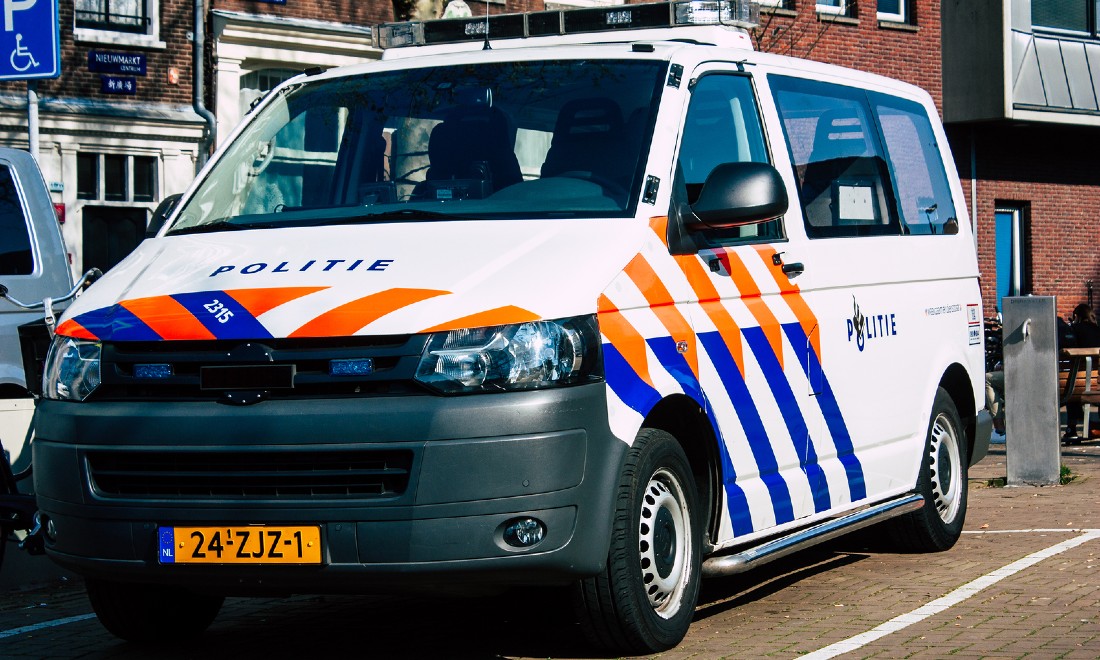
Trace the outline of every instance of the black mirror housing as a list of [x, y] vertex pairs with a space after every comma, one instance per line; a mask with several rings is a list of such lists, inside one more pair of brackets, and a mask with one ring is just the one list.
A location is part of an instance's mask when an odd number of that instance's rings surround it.
[[182, 196], [179, 192], [168, 196], [163, 199], [155, 210], [145, 232], [145, 238], [155, 237]]
[[688, 230], [724, 229], [762, 223], [782, 216], [788, 208], [788, 197], [782, 177], [774, 167], [765, 163], [743, 162], [732, 162], [718, 165], [708, 176], [696, 202], [691, 207], [694, 217], [688, 223]]

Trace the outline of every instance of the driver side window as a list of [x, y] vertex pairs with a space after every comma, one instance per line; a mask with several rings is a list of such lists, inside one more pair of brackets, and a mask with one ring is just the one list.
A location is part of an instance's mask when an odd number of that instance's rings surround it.
[[[730, 162], [770, 163], [751, 80], [748, 76], [731, 74], [710, 74], [699, 78], [693, 89], [683, 129], [678, 158], [679, 171], [685, 185], [689, 204], [696, 201], [707, 177], [716, 166]], [[706, 240], [715, 244], [765, 238], [771, 239], [781, 237], [781, 220], [725, 230], [706, 231]]]

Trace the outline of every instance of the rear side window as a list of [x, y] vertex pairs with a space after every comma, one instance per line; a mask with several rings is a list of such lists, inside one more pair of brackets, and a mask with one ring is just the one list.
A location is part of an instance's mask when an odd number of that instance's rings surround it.
[[773, 75], [770, 80], [795, 168], [807, 231], [810, 237], [913, 234], [955, 234], [959, 230], [949, 184], [933, 128], [924, 107], [918, 103], [862, 89]]
[[869, 235], [888, 235], [900, 233], [886, 157], [863, 90], [799, 79], [773, 76], [770, 80], [799, 184], [799, 193], [809, 237], [823, 237]]
[[927, 114], [921, 105], [903, 99], [872, 93], [870, 98], [881, 128], [887, 157], [893, 176], [903, 233], [912, 234], [955, 234], [959, 229], [950, 188], [938, 145]]
[[30, 275], [34, 269], [30, 234], [19, 192], [8, 166], [0, 165], [0, 275]]

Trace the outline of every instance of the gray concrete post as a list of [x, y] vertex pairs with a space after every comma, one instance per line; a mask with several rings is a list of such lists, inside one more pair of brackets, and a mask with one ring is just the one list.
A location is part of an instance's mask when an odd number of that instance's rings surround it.
[[1059, 412], [1057, 378], [1057, 335], [1055, 298], [1046, 296], [1003, 297], [1003, 347], [1004, 351], [1007, 481], [1008, 486], [1058, 484], [1060, 479]]

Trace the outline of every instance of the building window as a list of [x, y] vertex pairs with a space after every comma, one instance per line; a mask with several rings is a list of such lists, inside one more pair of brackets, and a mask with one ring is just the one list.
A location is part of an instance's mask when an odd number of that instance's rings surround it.
[[98, 200], [118, 202], [154, 202], [157, 198], [157, 158], [149, 156], [133, 156], [114, 154], [80, 153], [77, 156], [77, 198], [84, 200]]
[[996, 307], [998, 312], [1003, 311], [1002, 298], [1023, 295], [1028, 292], [1028, 255], [1025, 246], [1026, 242], [1025, 209], [1018, 205], [998, 204], [995, 213], [995, 225]]
[[1031, 15], [1033, 27], [1041, 29], [1049, 29], [1079, 33], [1097, 34], [1098, 27], [1097, 14], [1100, 9], [1097, 5], [1096, 0], [1031, 0]]
[[848, 0], [816, 0], [816, 8], [818, 12], [823, 13], [834, 14], [848, 16], [855, 3]]
[[151, 22], [148, 9], [147, 0], [75, 0], [75, 27], [80, 28], [142, 34], [148, 34]]
[[281, 83], [298, 74], [299, 70], [280, 68], [273, 68], [249, 72], [240, 77], [240, 111], [242, 116], [260, 99], [269, 91]]
[[909, 22], [909, 18], [907, 13], [909, 9], [909, 2], [906, 0], [878, 0], [877, 7], [877, 17], [879, 20], [896, 22]]

